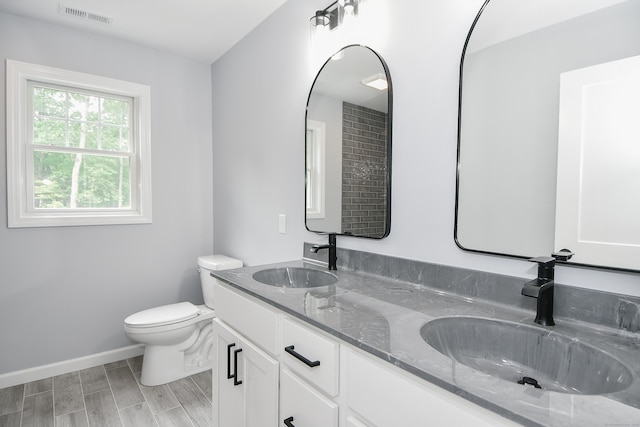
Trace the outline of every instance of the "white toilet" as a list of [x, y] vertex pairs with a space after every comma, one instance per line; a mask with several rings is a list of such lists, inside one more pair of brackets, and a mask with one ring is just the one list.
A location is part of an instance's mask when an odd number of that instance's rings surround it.
[[231, 269], [243, 267], [241, 261], [222, 255], [198, 257], [198, 270], [205, 304], [197, 306], [188, 302], [183, 302], [156, 307], [133, 314], [124, 320], [124, 332], [133, 340], [145, 344], [145, 348], [141, 376], [141, 384], [148, 386], [156, 386], [177, 380], [212, 368], [213, 355], [212, 350], [213, 339], [212, 330], [212, 320], [215, 316], [213, 305], [214, 298], [213, 291], [214, 278], [209, 275], [211, 271]]

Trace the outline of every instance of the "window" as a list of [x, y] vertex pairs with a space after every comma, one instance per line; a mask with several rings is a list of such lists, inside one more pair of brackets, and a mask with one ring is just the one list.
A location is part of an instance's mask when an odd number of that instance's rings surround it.
[[7, 60], [7, 171], [8, 227], [27, 227], [146, 223], [151, 223], [151, 192], [149, 118], [149, 86], [69, 71]]
[[325, 217], [325, 124], [314, 120], [307, 120], [306, 151], [306, 217], [310, 219], [319, 219]]

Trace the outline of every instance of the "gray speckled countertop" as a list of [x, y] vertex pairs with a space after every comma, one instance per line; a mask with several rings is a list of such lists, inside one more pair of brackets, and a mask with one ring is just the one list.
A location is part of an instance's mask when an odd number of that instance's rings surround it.
[[287, 262], [212, 273], [214, 277], [330, 334], [405, 370], [477, 404], [524, 425], [533, 426], [640, 426], [640, 341], [638, 333], [595, 325], [568, 318], [556, 318], [556, 326], [547, 329], [549, 334], [559, 334], [603, 350], [629, 368], [634, 380], [626, 390], [604, 395], [581, 395], [542, 390], [498, 378], [470, 368], [438, 352], [421, 338], [421, 328], [427, 322], [438, 318], [454, 316], [469, 316], [502, 320], [539, 328], [544, 328], [533, 323], [534, 312], [530, 309], [492, 302], [479, 298], [461, 295], [436, 287], [361, 272], [340, 270], [334, 273], [338, 279], [336, 285], [304, 289], [280, 288], [263, 284], [252, 279], [253, 273], [267, 268], [290, 267], [304, 267], [327, 271], [323, 268], [303, 261]]

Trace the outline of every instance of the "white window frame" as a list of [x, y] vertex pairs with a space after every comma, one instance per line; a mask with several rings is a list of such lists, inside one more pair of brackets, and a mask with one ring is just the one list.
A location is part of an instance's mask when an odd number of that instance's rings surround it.
[[306, 150], [307, 156], [311, 151], [311, 165], [307, 160], [306, 169], [307, 178], [306, 183], [307, 200], [306, 217], [309, 219], [321, 219], [325, 218], [325, 183], [326, 179], [325, 175], [326, 127], [325, 123], [308, 119], [307, 122], [307, 133]]
[[[10, 60], [6, 60], [7, 176], [8, 228], [33, 227], [68, 226], [124, 224], [152, 223], [151, 179], [150, 121], [150, 86], [93, 75]], [[131, 176], [131, 207], [126, 209], [34, 209], [32, 196], [33, 177], [28, 175], [33, 165], [33, 159], [27, 155], [33, 129], [29, 128], [32, 101], [29, 82], [57, 85], [125, 97], [133, 99], [132, 126], [132, 154], [130, 158]]]

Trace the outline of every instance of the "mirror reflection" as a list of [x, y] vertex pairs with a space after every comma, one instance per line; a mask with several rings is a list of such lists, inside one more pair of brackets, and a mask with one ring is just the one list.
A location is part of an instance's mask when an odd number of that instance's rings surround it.
[[391, 111], [392, 99], [391, 82], [387, 67], [381, 57], [368, 47], [354, 45], [345, 47], [326, 61], [315, 79], [308, 98], [306, 116], [306, 189], [306, 226], [309, 231], [373, 238], [382, 238], [389, 234], [390, 221]]
[[517, 0], [489, 0], [470, 33], [461, 68], [460, 118], [455, 238], [459, 246], [468, 250], [523, 257], [546, 255], [566, 249], [574, 253], [571, 263], [640, 271], [640, 112], [640, 0], [538, 0], [534, 2]]

